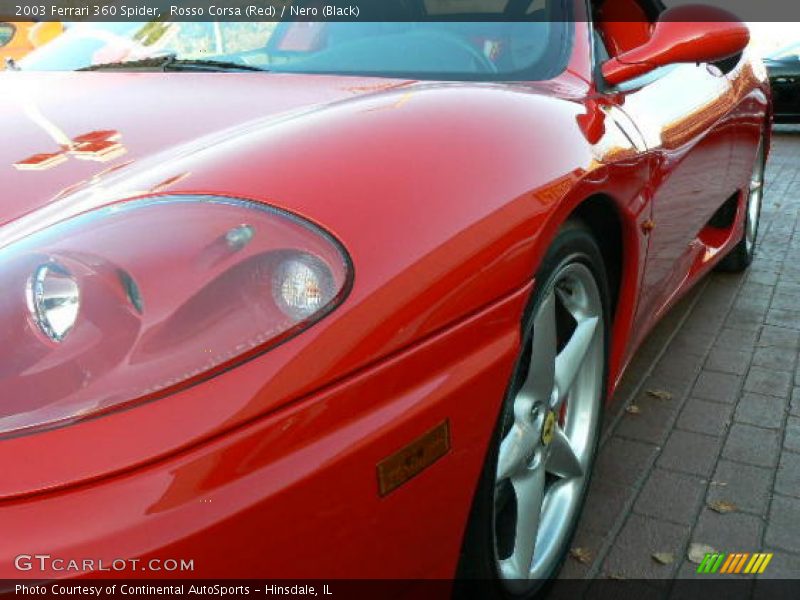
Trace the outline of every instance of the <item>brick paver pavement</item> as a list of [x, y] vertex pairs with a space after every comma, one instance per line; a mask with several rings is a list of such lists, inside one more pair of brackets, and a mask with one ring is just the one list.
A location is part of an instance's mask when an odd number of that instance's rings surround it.
[[[560, 579], [582, 579], [587, 590], [598, 579], [646, 579], [643, 590], [680, 597], [680, 579], [698, 577], [687, 555], [690, 543], [702, 543], [724, 552], [775, 552], [774, 558], [763, 577], [800, 578], [800, 303], [800, 127], [777, 127], [767, 170], [765, 202], [756, 257], [749, 271], [743, 275], [711, 274], [681, 301], [656, 328], [635, 357], [608, 413], [589, 497], [573, 546], [588, 551], [588, 559], [567, 558]], [[575, 583], [555, 584], [551, 596], [576, 595]], [[711, 509], [715, 501], [735, 504], [734, 511], [721, 513]], [[653, 553], [672, 553], [674, 561], [663, 565], [652, 558]], [[649, 392], [668, 392], [670, 399], [656, 397]], [[635, 414], [624, 409], [634, 403], [640, 410]], [[754, 577], [751, 592], [759, 590]]]

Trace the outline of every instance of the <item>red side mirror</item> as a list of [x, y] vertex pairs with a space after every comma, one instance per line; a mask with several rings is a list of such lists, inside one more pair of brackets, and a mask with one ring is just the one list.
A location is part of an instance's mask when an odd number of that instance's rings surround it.
[[685, 5], [664, 11], [655, 25], [652, 35], [646, 43], [612, 58], [602, 65], [603, 76], [609, 84], [615, 85], [642, 75], [656, 68], [670, 64], [686, 62], [715, 62], [741, 53], [749, 42], [749, 29], [734, 14], [719, 8], [703, 5]]

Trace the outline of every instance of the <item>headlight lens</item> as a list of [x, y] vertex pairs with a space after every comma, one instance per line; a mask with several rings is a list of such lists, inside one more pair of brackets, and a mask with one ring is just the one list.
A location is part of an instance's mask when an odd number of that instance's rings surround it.
[[73, 327], [77, 318], [80, 304], [79, 287], [75, 280], [65, 268], [55, 262], [39, 266], [29, 280], [27, 288], [27, 301], [29, 310], [34, 320], [44, 334], [53, 341], [61, 342]]
[[322, 229], [296, 216], [260, 203], [219, 197], [171, 196], [124, 202], [77, 216], [1, 249], [0, 296], [0, 387], [3, 391], [0, 407], [0, 436], [63, 423], [169, 393], [261, 353], [317, 322], [344, 299], [352, 278], [350, 262], [341, 245]]
[[307, 318], [321, 308], [334, 292], [335, 284], [333, 277], [328, 268], [320, 261], [308, 256], [298, 256], [285, 259], [279, 265], [273, 278], [273, 293], [279, 307], [290, 317], [300, 320]]

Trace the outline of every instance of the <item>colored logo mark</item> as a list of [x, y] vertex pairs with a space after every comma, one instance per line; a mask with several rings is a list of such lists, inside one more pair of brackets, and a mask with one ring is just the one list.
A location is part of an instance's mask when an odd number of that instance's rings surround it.
[[727, 574], [747, 574], [764, 573], [767, 566], [773, 557], [773, 553], [706, 553], [703, 559], [699, 565], [696, 572], [699, 574], [712, 574], [716, 573]]

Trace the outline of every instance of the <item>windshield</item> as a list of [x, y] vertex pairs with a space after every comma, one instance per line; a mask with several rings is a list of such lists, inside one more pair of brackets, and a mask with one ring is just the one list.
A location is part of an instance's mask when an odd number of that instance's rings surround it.
[[766, 57], [775, 60], [800, 59], [800, 43], [795, 43], [783, 48], [769, 55]]
[[[74, 25], [63, 35], [18, 63], [22, 70], [73, 70], [127, 63], [134, 69], [136, 61], [157, 57], [171, 57], [175, 64], [186, 61], [224, 63], [227, 67], [301, 73], [326, 73], [446, 79], [539, 79], [552, 76], [564, 70], [571, 41], [571, 24], [551, 19], [557, 0], [529, 0], [523, 21], [499, 21], [502, 11], [490, 16], [499, 18], [490, 22], [450, 21], [384, 22], [183, 22], [178, 21], [82, 23]], [[444, 19], [465, 17], [458, 10], [467, 0], [426, 0], [429, 15]], [[149, 68], [159, 64], [148, 61]], [[492, 6], [503, 5], [494, 0]]]

